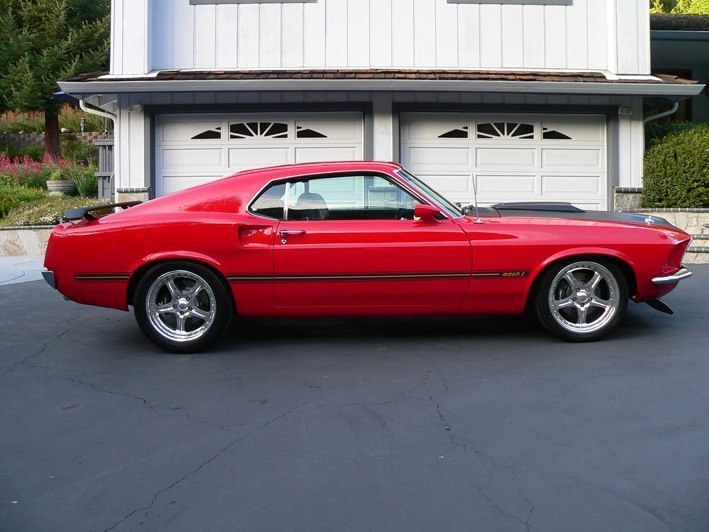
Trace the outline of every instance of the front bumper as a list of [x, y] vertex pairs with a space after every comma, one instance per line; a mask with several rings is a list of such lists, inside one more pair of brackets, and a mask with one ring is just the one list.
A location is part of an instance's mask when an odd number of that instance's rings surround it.
[[692, 274], [691, 270], [683, 266], [674, 274], [668, 276], [656, 277], [652, 279], [652, 283], [656, 285], [662, 285], [676, 283], [691, 276]]
[[42, 275], [45, 280], [51, 287], [55, 289], [57, 288], [55, 276], [53, 271], [44, 271], [43, 270]]

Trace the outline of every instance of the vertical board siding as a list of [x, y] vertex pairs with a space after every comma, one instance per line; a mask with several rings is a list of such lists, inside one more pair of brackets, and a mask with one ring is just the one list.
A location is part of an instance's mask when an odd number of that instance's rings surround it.
[[524, 27], [523, 6], [517, 5], [501, 5], [502, 46], [502, 66], [509, 68], [519, 68], [523, 66], [524, 62]]
[[361, 2], [347, 1], [347, 60], [345, 64], [354, 67], [366, 67], [370, 65], [370, 32], [361, 30], [369, 27], [370, 19], [369, 1], [359, 1]]
[[282, 66], [282, 48], [281, 43], [282, 29], [281, 20], [282, 22], [281, 11], [282, 5], [276, 4], [263, 4], [259, 6], [259, 20], [260, 28], [259, 35], [260, 39], [259, 52], [259, 65], [267, 64], [277, 68]]
[[[376, 67], [387, 67], [392, 65], [392, 41], [393, 37], [391, 29], [393, 21], [392, 16], [392, 0], [377, 0], [370, 3], [369, 43], [370, 53], [370, 65]], [[398, 23], [395, 18], [393, 22]]]
[[607, 70], [624, 74], [646, 73], [649, 68], [649, 20], [647, 0], [575, 0], [569, 5], [542, 5], [450, 3], [445, 0], [319, 0], [302, 4], [294, 3], [191, 5], [185, 0], [114, 0], [112, 4], [112, 49], [111, 66], [113, 74], [138, 74], [157, 69], [184, 68], [220, 69], [261, 68], [457, 68]]
[[413, 66], [414, 62], [414, 0], [392, 0], [392, 23], [396, 25], [397, 29], [391, 34], [392, 60], [392, 65], [402, 65]]
[[464, 65], [470, 68], [476, 68], [480, 66], [480, 16], [479, 5], [471, 4], [462, 4], [458, 6], [458, 56], [460, 65]]
[[414, 66], [423, 68], [435, 66], [436, 48], [436, 9], [435, 0], [416, 0], [414, 3], [414, 32]]
[[288, 68], [304, 66], [304, 12], [302, 4], [284, 4], [282, 12], [282, 27], [281, 52], [282, 56], [281, 60], [282, 66]]
[[546, 29], [543, 9], [539, 9], [539, 6], [523, 6], [523, 32], [524, 68], [532, 69], [535, 68], [543, 68], [545, 65], [545, 49]]
[[502, 42], [500, 29], [501, 29], [501, 5], [480, 5], [480, 53], [481, 57], [480, 66], [484, 68], [498, 68], [502, 66]]
[[566, 68], [566, 10], [565, 6], [544, 6], [545, 27], [548, 31], [545, 32], [545, 67], [553, 69], [562, 69]]
[[201, 37], [195, 41], [195, 65], [204, 65], [204, 68], [215, 68], [216, 64], [217, 44], [216, 6], [210, 5], [206, 5], [207, 9], [195, 11], [194, 28], [194, 34]]
[[237, 32], [234, 28], [238, 28], [238, 5], [218, 5], [216, 8], [216, 41], [217, 45], [216, 56], [216, 68], [227, 68], [237, 63]]

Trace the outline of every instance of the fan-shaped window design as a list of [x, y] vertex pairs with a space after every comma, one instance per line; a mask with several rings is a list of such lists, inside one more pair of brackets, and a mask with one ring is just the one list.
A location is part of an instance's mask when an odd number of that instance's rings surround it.
[[297, 138], [326, 138], [328, 137], [324, 134], [315, 130], [298, 126], [296, 134]]
[[570, 137], [556, 130], [552, 130], [548, 128], [543, 128], [543, 139], [556, 140], [572, 140]]
[[464, 139], [469, 138], [468, 126], [461, 126], [463, 127], [453, 129], [442, 134], [437, 137], [439, 138]]
[[511, 139], [534, 140], [534, 127], [532, 124], [518, 123], [507, 123], [499, 122], [497, 123], [482, 123], [477, 125], [477, 139], [506, 138]]
[[240, 123], [234, 123], [230, 124], [230, 139], [237, 139], [262, 138], [277, 139], [284, 139], [288, 138], [288, 124], [279, 122], [242, 122]]
[[206, 130], [190, 138], [196, 140], [222, 139], [221, 138], [221, 126], [212, 129]]

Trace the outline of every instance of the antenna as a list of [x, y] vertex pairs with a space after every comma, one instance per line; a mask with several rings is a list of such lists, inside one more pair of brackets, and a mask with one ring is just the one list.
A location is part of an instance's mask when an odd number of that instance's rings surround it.
[[475, 217], [474, 224], [484, 224], [484, 221], [480, 218], [478, 206], [477, 195], [477, 189], [475, 175], [471, 173], [474, 195], [474, 199]]

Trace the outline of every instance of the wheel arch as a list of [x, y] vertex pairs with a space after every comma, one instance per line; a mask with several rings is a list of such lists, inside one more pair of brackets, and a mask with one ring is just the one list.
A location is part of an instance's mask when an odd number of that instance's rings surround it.
[[192, 254], [188, 255], [176, 254], [163, 254], [155, 256], [146, 257], [139, 266], [135, 268], [130, 278], [127, 293], [127, 305], [134, 305], [134, 296], [139, 283], [146, 273], [151, 270], [155, 266], [172, 262], [183, 262], [196, 264], [207, 268], [213, 272], [221, 281], [224, 289], [230, 299], [234, 313], [236, 310], [236, 304], [232, 290], [226, 276], [220, 268], [219, 263], [205, 256]]
[[637, 294], [637, 279], [630, 259], [623, 254], [614, 250], [596, 249], [578, 249], [576, 250], [569, 250], [552, 256], [540, 264], [530, 275], [531, 279], [526, 300], [525, 308], [530, 308], [539, 284], [548, 270], [561, 263], [578, 260], [602, 260], [607, 261], [618, 267], [623, 274], [627, 284], [630, 298]]

